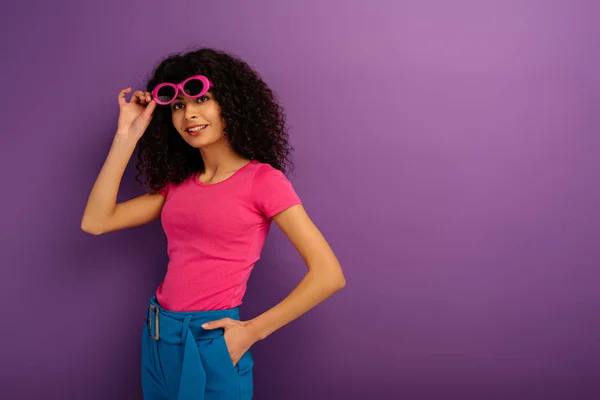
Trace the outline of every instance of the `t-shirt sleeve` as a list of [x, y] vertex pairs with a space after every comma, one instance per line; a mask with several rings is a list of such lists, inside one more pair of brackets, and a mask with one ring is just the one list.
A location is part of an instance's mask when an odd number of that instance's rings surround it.
[[270, 219], [275, 215], [291, 207], [302, 203], [291, 183], [284, 174], [280, 171], [267, 164], [263, 166], [257, 171], [252, 184], [252, 198], [255, 208], [266, 217]]

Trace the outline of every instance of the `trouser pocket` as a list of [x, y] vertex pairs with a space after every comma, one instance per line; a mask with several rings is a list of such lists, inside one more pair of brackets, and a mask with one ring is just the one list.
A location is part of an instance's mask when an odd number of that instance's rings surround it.
[[197, 341], [198, 348], [202, 362], [206, 372], [206, 387], [207, 393], [219, 394], [219, 399], [228, 399], [233, 398], [243, 400], [247, 400], [252, 398], [253, 390], [253, 368], [254, 362], [250, 350], [244, 354], [236, 365], [233, 364], [225, 339], [222, 334], [214, 338], [201, 340]]

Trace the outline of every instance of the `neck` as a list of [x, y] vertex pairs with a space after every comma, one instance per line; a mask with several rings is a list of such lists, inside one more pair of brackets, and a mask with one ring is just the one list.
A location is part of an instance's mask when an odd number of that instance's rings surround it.
[[204, 165], [204, 173], [208, 175], [215, 175], [221, 172], [225, 172], [232, 170], [236, 170], [249, 161], [242, 156], [236, 153], [224, 139], [223, 141], [216, 143], [209, 147], [200, 149], [200, 150]]

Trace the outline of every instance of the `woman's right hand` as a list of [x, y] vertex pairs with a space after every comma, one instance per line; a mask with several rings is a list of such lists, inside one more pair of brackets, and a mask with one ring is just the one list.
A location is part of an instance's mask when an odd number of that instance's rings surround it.
[[132, 88], [127, 88], [120, 91], [118, 98], [120, 113], [118, 120], [117, 137], [137, 142], [146, 130], [153, 116], [156, 107], [156, 103], [149, 92], [135, 91], [128, 103], [125, 97], [125, 95], [131, 92]]

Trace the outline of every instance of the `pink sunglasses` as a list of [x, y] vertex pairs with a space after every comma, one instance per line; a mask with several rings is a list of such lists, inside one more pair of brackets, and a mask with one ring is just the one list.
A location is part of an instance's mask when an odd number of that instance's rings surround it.
[[211, 86], [215, 86], [204, 75], [199, 75], [188, 78], [179, 84], [167, 83], [167, 82], [159, 84], [151, 93], [157, 104], [164, 105], [170, 104], [177, 98], [179, 91], [180, 91], [189, 98], [198, 98], [206, 94]]

